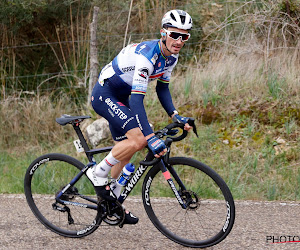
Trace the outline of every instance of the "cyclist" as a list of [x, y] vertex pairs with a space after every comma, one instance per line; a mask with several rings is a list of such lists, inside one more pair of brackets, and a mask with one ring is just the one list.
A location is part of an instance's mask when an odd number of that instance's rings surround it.
[[[115, 201], [120, 191], [110, 191], [117, 185], [108, 182], [108, 174], [111, 169], [111, 177], [117, 179], [124, 165], [128, 163], [133, 155], [147, 145], [156, 157], [164, 155], [167, 151], [164, 142], [155, 136], [149, 124], [143, 103], [143, 100], [146, 93], [148, 83], [153, 80], [157, 79], [156, 91], [159, 99], [163, 107], [169, 116], [175, 121], [184, 123], [186, 131], [191, 129], [187, 122], [188, 118], [180, 116], [174, 107], [168, 85], [170, 80], [171, 73], [177, 62], [178, 58], [178, 54], [190, 36], [189, 31], [192, 27], [192, 18], [187, 12], [180, 10], [170, 10], [162, 18], [161, 38], [158, 40], [147, 41], [136, 44], [132, 44], [122, 49], [120, 53], [107, 65], [102, 69], [97, 82], [93, 90], [91, 100], [93, 108], [98, 114], [108, 120], [110, 129], [113, 137], [115, 141], [115, 145], [110, 153], [95, 167], [88, 171], [88, 175], [93, 182], [96, 188], [97, 196], [108, 201]], [[125, 217], [124, 224], [137, 224], [138, 218], [128, 211], [125, 210]]]

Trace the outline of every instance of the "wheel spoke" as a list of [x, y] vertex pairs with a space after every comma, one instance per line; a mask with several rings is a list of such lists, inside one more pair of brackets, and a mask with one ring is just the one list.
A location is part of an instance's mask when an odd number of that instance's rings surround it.
[[[96, 208], [95, 204], [97, 200], [93, 186], [86, 176], [84, 175], [59, 198], [65, 201], [70, 202], [70, 204], [64, 205], [57, 203], [55, 197], [79, 172], [84, 166], [82, 163], [68, 156], [59, 154], [50, 154], [39, 158], [33, 162], [26, 173], [25, 182], [25, 194], [30, 207], [36, 216], [46, 227], [59, 234], [69, 237], [81, 237], [90, 233], [96, 229], [95, 225], [98, 218], [98, 213], [96, 209], [95, 210], [86, 208], [85, 204], [92, 205]], [[32, 174], [31, 170], [33, 166], [37, 166]]]
[[[168, 184], [162, 179], [159, 167], [153, 168], [148, 172], [144, 183], [151, 183], [150, 188], [143, 185], [143, 196], [145, 209], [149, 217], [157, 228], [164, 234], [172, 240], [183, 245], [188, 246], [208, 247], [213, 245], [224, 239], [228, 234], [233, 225], [234, 219], [234, 203], [230, 191], [222, 179], [215, 172], [205, 165], [192, 159], [175, 157], [177, 158], [170, 158], [170, 163], [176, 172], [186, 189], [179, 192], [183, 200], [187, 206], [186, 210], [182, 208], [175, 197], [173, 192]], [[145, 193], [148, 188], [151, 206], [147, 205], [145, 201]], [[229, 202], [232, 210], [229, 218], [228, 217], [227, 202]], [[227, 229], [223, 233], [223, 228], [228, 219], [230, 220]], [[178, 191], [180, 188], [174, 177], [172, 178]]]

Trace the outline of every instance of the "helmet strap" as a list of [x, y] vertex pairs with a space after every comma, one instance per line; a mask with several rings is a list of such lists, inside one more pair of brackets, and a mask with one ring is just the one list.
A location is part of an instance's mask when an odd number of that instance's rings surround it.
[[166, 40], [167, 38], [163, 39], [162, 38], [162, 42], [165, 46], [168, 52], [171, 52], [169, 53], [173, 54], [168, 48], [166, 44]]

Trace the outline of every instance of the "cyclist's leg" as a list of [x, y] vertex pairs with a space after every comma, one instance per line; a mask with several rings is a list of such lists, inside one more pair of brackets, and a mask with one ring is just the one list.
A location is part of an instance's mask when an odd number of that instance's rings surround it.
[[[129, 161], [133, 154], [137, 151], [141, 149], [146, 145], [146, 141], [142, 133], [139, 128], [137, 120], [130, 110], [128, 100], [128, 95], [120, 96], [121, 89], [116, 90], [112, 89], [107, 82], [102, 86], [97, 83], [93, 89], [92, 98], [92, 105], [95, 111], [109, 122], [112, 134], [115, 141], [119, 141], [112, 150], [92, 171], [92, 177], [95, 182], [94, 183], [95, 188], [98, 198], [110, 201], [116, 201], [116, 197], [110, 189], [110, 186], [106, 184], [108, 181], [107, 175], [112, 166], [118, 164], [113, 172], [114, 177], [118, 176], [122, 168], [122, 164]], [[133, 215], [128, 211], [125, 210], [124, 224], [135, 224], [138, 222], [138, 218]]]
[[[121, 190], [121, 186], [117, 185], [116, 180], [118, 179], [123, 168], [127, 163], [129, 163], [133, 155], [130, 154], [127, 159], [125, 159], [121, 161], [112, 167], [111, 172], [112, 181], [110, 186], [117, 198], [119, 197]], [[119, 148], [123, 149], [121, 148], [124, 146], [125, 143], [125, 147], [128, 147], [128, 145], [126, 145], [128, 141], [127, 136], [125, 140], [124, 138], [124, 141], [115, 141], [115, 145], [119, 145], [117, 147], [115, 146], [118, 150], [120, 143], [124, 145], [123, 146]], [[128, 135], [129, 139], [134, 132], [133, 130], [130, 130], [127, 135]], [[112, 130], [112, 134], [115, 135], [115, 131]], [[115, 139], [115, 136], [114, 137]]]
[[113, 154], [115, 158], [124, 163], [128, 163], [132, 156], [138, 151], [144, 148], [147, 144], [147, 142], [145, 138], [140, 129], [141, 128], [135, 127], [137, 128], [133, 128], [126, 132], [126, 139], [123, 140], [116, 143], [112, 150], [112, 154]]
[[[139, 129], [140, 128], [135, 128], [130, 130], [126, 133], [126, 139], [125, 139], [121, 141], [115, 141], [115, 145], [112, 151], [112, 154], [117, 157], [121, 154], [119, 153], [124, 154], [125, 149], [128, 152], [127, 153], [127, 157], [123, 157], [121, 161], [113, 166], [111, 169], [111, 176], [113, 180], [110, 186], [117, 198], [120, 195], [121, 187], [116, 184], [116, 180], [119, 176], [124, 166], [129, 162], [133, 155], [137, 150], [128, 151], [126, 149], [130, 148], [131, 149], [135, 147], [132, 145], [131, 141], [134, 141], [137, 136], [138, 133], [141, 133]], [[116, 138], [116, 131], [112, 129], [112, 133], [114, 138]], [[146, 145], [146, 139], [144, 144], [141, 145], [143, 149]]]
[[[139, 127], [135, 117], [132, 113], [128, 106], [128, 97], [117, 97], [113, 90], [106, 84], [103, 86], [97, 84], [93, 90], [92, 97], [92, 104], [95, 111], [100, 115], [107, 119], [110, 125], [111, 131], [115, 140], [117, 141], [121, 140], [112, 150], [107, 157], [98, 164], [95, 169], [96, 181], [95, 186], [101, 186], [101, 193], [103, 187], [107, 185], [108, 181], [107, 177], [108, 173], [112, 167], [121, 161], [127, 161], [132, 157], [134, 153], [141, 149], [146, 145], [146, 141]], [[122, 168], [120, 164], [113, 173], [114, 175], [118, 175]]]
[[98, 114], [106, 119], [109, 123], [110, 128], [113, 137], [115, 141], [119, 141], [120, 143], [114, 147], [112, 151], [114, 156], [118, 161], [122, 161], [130, 158], [133, 154], [146, 146], [146, 140], [144, 136], [139, 127], [139, 125], [135, 116], [131, 111], [129, 107], [128, 96], [118, 96], [117, 90], [112, 89], [108, 84], [101, 85], [97, 84], [93, 90], [92, 97], [92, 105], [94, 109]]
[[[121, 186], [117, 184], [117, 180], [124, 166], [128, 163], [129, 163], [132, 156], [131, 154], [130, 157], [127, 159], [121, 161], [112, 167], [111, 172], [111, 176], [113, 180], [110, 185], [110, 188], [116, 197], [117, 198], [119, 197], [122, 190], [122, 188]], [[139, 219], [139, 218], [132, 214], [129, 210], [125, 209], [124, 205], [122, 205], [125, 212], [125, 216], [123, 224], [134, 224], [138, 223]], [[114, 145], [119, 145], [122, 141], [120, 142], [115, 142], [116, 144]], [[125, 140], [125, 145], [128, 140], [128, 139]]]
[[[136, 118], [126, 103], [128, 98], [124, 98], [116, 97], [115, 95], [108, 85], [104, 84], [104, 86], [99, 85], [97, 88], [94, 88], [92, 102], [93, 107], [96, 112], [103, 117], [108, 120], [113, 137], [115, 141], [121, 141], [112, 149], [110, 159], [107, 159], [108, 163], [108, 167], [114, 165], [120, 161], [127, 160], [131, 158], [134, 153], [140, 150], [146, 146], [146, 140], [143, 134], [140, 129]], [[108, 171], [105, 171], [104, 175], [106, 175]]]

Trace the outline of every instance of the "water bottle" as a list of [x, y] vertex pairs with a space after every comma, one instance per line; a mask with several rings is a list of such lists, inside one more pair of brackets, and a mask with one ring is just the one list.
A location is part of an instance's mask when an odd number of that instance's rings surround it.
[[117, 181], [117, 183], [121, 186], [125, 186], [128, 181], [130, 180], [131, 176], [134, 172], [135, 170], [135, 166], [131, 163], [129, 163], [125, 165], [122, 171], [120, 176]]
[[129, 163], [125, 165], [120, 175], [120, 176], [116, 182], [115, 180], [112, 184], [111, 182], [111, 189], [118, 199], [118, 196], [119, 198], [121, 192], [121, 188], [126, 185], [126, 184], [130, 179], [135, 169], [135, 166], [131, 163]]

